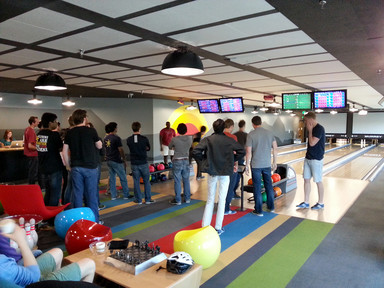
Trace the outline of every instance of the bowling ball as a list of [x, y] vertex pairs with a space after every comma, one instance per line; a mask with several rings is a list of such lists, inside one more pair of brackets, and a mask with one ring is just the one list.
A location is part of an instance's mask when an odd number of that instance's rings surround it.
[[165, 174], [161, 174], [160, 176], [160, 180], [162, 181], [166, 181], [167, 180], [167, 176]]
[[173, 163], [171, 162], [169, 163], [168, 164], [168, 168], [170, 168], [170, 170], [173, 166]]
[[262, 194], [262, 199], [263, 203], [267, 201], [267, 196], [265, 192], [263, 193]]
[[275, 173], [271, 176], [273, 183], [277, 182], [281, 180], [281, 176], [277, 173]]
[[158, 171], [162, 171], [166, 169], [165, 168], [164, 164], [161, 163], [157, 165], [157, 169]]
[[253, 183], [252, 178], [248, 180], [248, 185], [253, 185]]
[[169, 167], [170, 166], [166, 163], [167, 164], [164, 164], [165, 169], [168, 169]]
[[149, 168], [149, 172], [151, 173], [155, 172], [155, 167], [152, 165], [150, 165]]
[[274, 187], [273, 190], [274, 188], [274, 192], [275, 198], [281, 196], [282, 192], [282, 191], [280, 187]]

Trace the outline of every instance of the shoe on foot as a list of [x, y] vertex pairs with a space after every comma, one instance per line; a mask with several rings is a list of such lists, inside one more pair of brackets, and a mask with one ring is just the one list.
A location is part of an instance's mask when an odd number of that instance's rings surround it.
[[255, 210], [253, 210], [252, 213], [253, 214], [257, 216], [262, 217], [264, 216], [263, 213], [259, 213]]
[[118, 195], [116, 197], [112, 197], [111, 200], [115, 200], [121, 197]]
[[225, 232], [223, 228], [221, 229], [216, 229], [217, 232], [219, 236]]
[[308, 209], [309, 207], [309, 203], [301, 202], [303, 203], [301, 203], [297, 205], [296, 204], [296, 208], [304, 209]]
[[191, 201], [190, 199], [186, 200], [185, 199], [185, 203], [189, 204]]
[[174, 198], [174, 200], [171, 200], [169, 203], [172, 205], [181, 205], [181, 202], [177, 202]]
[[153, 199], [150, 200], [145, 202], [145, 204], [149, 205], [150, 204], [155, 203], [155, 200], [151, 200]]
[[101, 204], [99, 205], [98, 206], [98, 210], [102, 210], [106, 208], [106, 205], [102, 204]]
[[104, 223], [104, 221], [103, 220], [99, 220], [98, 224], [99, 224], [103, 225]]
[[237, 213], [238, 212], [234, 210], [230, 210], [225, 212], [224, 211], [224, 215], [233, 215]]
[[124, 199], [130, 199], [134, 197], [133, 195], [128, 195], [128, 197], [124, 197]]
[[142, 201], [134, 200], [133, 202], [139, 205], [143, 204], [142, 203]]
[[324, 204], [316, 203], [315, 205], [311, 207], [311, 209], [316, 210], [324, 209]]

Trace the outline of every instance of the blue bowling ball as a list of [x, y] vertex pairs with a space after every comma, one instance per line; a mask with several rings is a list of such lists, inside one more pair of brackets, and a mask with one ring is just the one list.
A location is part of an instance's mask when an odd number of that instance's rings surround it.
[[86, 207], [82, 207], [78, 208], [74, 208], [67, 210], [63, 211], [55, 216], [54, 224], [56, 232], [60, 238], [64, 239], [67, 232], [71, 225], [75, 223], [75, 222], [79, 220], [84, 219], [95, 222], [95, 216], [93, 212], [90, 208]]

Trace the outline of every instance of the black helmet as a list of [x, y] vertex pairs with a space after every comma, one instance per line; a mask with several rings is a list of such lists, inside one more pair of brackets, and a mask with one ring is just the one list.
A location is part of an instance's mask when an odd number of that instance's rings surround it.
[[189, 254], [185, 252], [176, 252], [171, 255], [170, 256], [167, 261], [167, 271], [170, 272], [177, 274], [182, 274], [186, 272], [187, 270], [193, 266], [194, 262]]

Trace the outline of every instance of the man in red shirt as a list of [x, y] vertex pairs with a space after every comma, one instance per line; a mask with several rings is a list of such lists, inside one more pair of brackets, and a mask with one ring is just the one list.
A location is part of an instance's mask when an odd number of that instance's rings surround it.
[[170, 127], [170, 122], [167, 121], [166, 124], [166, 128], [163, 128], [160, 132], [160, 138], [161, 152], [163, 153], [164, 159], [164, 163], [167, 164], [168, 162], [168, 155], [170, 155], [171, 159], [172, 160], [174, 153], [174, 151], [169, 149], [168, 147], [170, 143], [172, 138], [176, 136], [175, 130], [171, 128]]
[[27, 157], [28, 161], [28, 183], [31, 184], [35, 184], [36, 181], [38, 176], [38, 153], [36, 147], [36, 134], [34, 130], [38, 125], [39, 121], [38, 122], [38, 117], [34, 116], [31, 116], [28, 121], [30, 125], [25, 129], [24, 136], [24, 155]]

